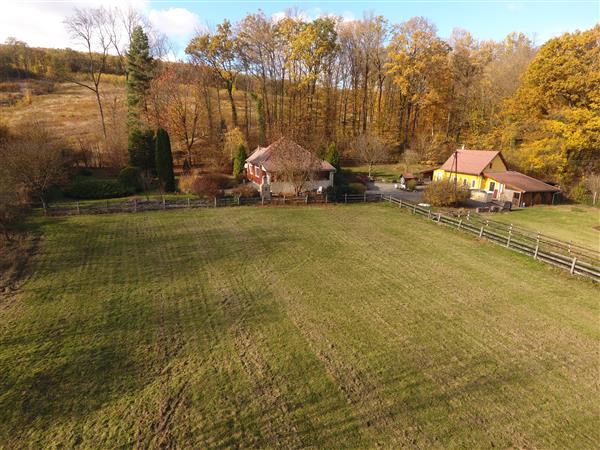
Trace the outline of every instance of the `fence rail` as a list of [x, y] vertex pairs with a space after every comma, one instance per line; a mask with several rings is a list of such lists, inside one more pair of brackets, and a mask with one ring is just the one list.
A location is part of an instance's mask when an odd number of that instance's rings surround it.
[[175, 209], [200, 208], [210, 208], [230, 206], [259, 205], [288, 205], [311, 204], [323, 204], [328, 203], [328, 197], [305, 197], [274, 197], [270, 199], [234, 197], [216, 198], [212, 200], [193, 198], [170, 199], [164, 198], [156, 200], [139, 199], [85, 203], [52, 204], [43, 209], [46, 215], [58, 216], [88, 214], [129, 213]]
[[520, 227], [491, 220], [470, 211], [464, 213], [434, 212], [429, 208], [389, 196], [384, 198], [387, 202], [408, 210], [414, 214], [420, 215], [441, 225], [445, 225], [484, 238], [508, 248], [530, 256], [537, 260], [544, 262], [569, 270], [571, 274], [579, 274], [600, 283], [600, 252], [560, 240]]
[[[514, 225], [492, 220], [472, 211], [461, 212], [451, 211], [439, 212], [412, 202], [381, 194], [366, 194], [348, 194], [339, 199], [336, 203], [361, 203], [385, 201], [434, 222], [486, 239], [510, 249], [531, 256], [535, 259], [566, 269], [572, 274], [579, 274], [600, 283], [600, 252]], [[274, 197], [268, 200], [257, 198], [219, 198], [212, 200], [204, 200], [192, 198], [149, 200], [134, 199], [125, 201], [84, 204], [55, 204], [45, 210], [45, 214], [54, 215], [97, 214], [114, 213], [131, 213], [172, 209], [201, 208], [210, 208], [230, 206], [259, 205], [291, 205], [324, 204], [329, 203], [327, 196], [306, 196], [302, 197]]]

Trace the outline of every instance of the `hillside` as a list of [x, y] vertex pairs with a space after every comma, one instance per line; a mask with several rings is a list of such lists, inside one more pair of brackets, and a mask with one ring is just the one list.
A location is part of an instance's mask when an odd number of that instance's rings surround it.
[[525, 257], [382, 206], [360, 205], [300, 208], [244, 208], [44, 219], [38, 218], [29, 225], [42, 236], [34, 272], [16, 300], [0, 303], [0, 426], [0, 441], [7, 447], [168, 447], [223, 448], [256, 447], [389, 448], [594, 448], [600, 440], [597, 415], [599, 342], [597, 287]]

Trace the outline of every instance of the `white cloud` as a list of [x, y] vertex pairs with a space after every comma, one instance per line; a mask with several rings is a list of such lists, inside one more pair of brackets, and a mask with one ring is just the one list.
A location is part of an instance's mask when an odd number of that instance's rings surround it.
[[150, 8], [150, 0], [86, 0], [45, 2], [40, 0], [39, 2], [25, 2], [9, 1], [1, 3], [0, 26], [0, 42], [4, 42], [7, 37], [15, 37], [33, 47], [78, 48], [76, 44], [71, 39], [65, 28], [63, 21], [69, 16], [73, 14], [76, 8], [98, 7], [103, 6], [107, 8], [118, 7], [124, 10], [133, 7], [149, 18], [152, 24], [180, 46], [201, 24], [198, 15], [184, 8], [171, 8], [164, 10]]
[[149, 19], [153, 26], [171, 38], [175, 38], [190, 37], [198, 28], [202, 27], [200, 17], [196, 14], [184, 8], [170, 8], [166, 10], [158, 10], [152, 9], [149, 13]]

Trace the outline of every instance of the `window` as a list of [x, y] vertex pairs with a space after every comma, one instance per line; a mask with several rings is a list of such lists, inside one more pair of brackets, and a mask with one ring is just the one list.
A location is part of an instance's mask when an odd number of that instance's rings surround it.
[[471, 187], [474, 188], [476, 183], [476, 181], [474, 180], [472, 180]]
[[437, 176], [437, 180], [440, 181], [441, 181], [443, 176], [442, 173], [438, 173]]
[[463, 179], [463, 186], [467, 187], [468, 185], [468, 181], [465, 177], [465, 179]]
[[496, 183], [492, 181], [489, 184], [489, 186], [488, 191], [492, 192], [496, 189], [495, 188]]

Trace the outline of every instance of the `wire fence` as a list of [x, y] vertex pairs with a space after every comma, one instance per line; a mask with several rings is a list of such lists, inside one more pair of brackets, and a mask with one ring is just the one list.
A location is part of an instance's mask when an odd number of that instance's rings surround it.
[[[362, 194], [347, 194], [337, 199], [333, 203], [364, 203], [384, 201], [434, 222], [486, 239], [510, 249], [531, 256], [535, 259], [566, 269], [572, 274], [579, 274], [600, 283], [600, 251], [557, 239], [516, 225], [495, 221], [473, 211], [434, 211], [429, 207], [397, 198], [391, 195], [366, 193]], [[85, 214], [130, 213], [162, 210], [228, 207], [251, 205], [282, 206], [332, 203], [328, 196], [315, 196], [256, 198], [229, 197], [210, 200], [194, 198], [184, 198], [151, 200], [129, 199], [131, 200], [84, 203], [53, 204], [44, 210], [45, 214], [59, 216]]]

